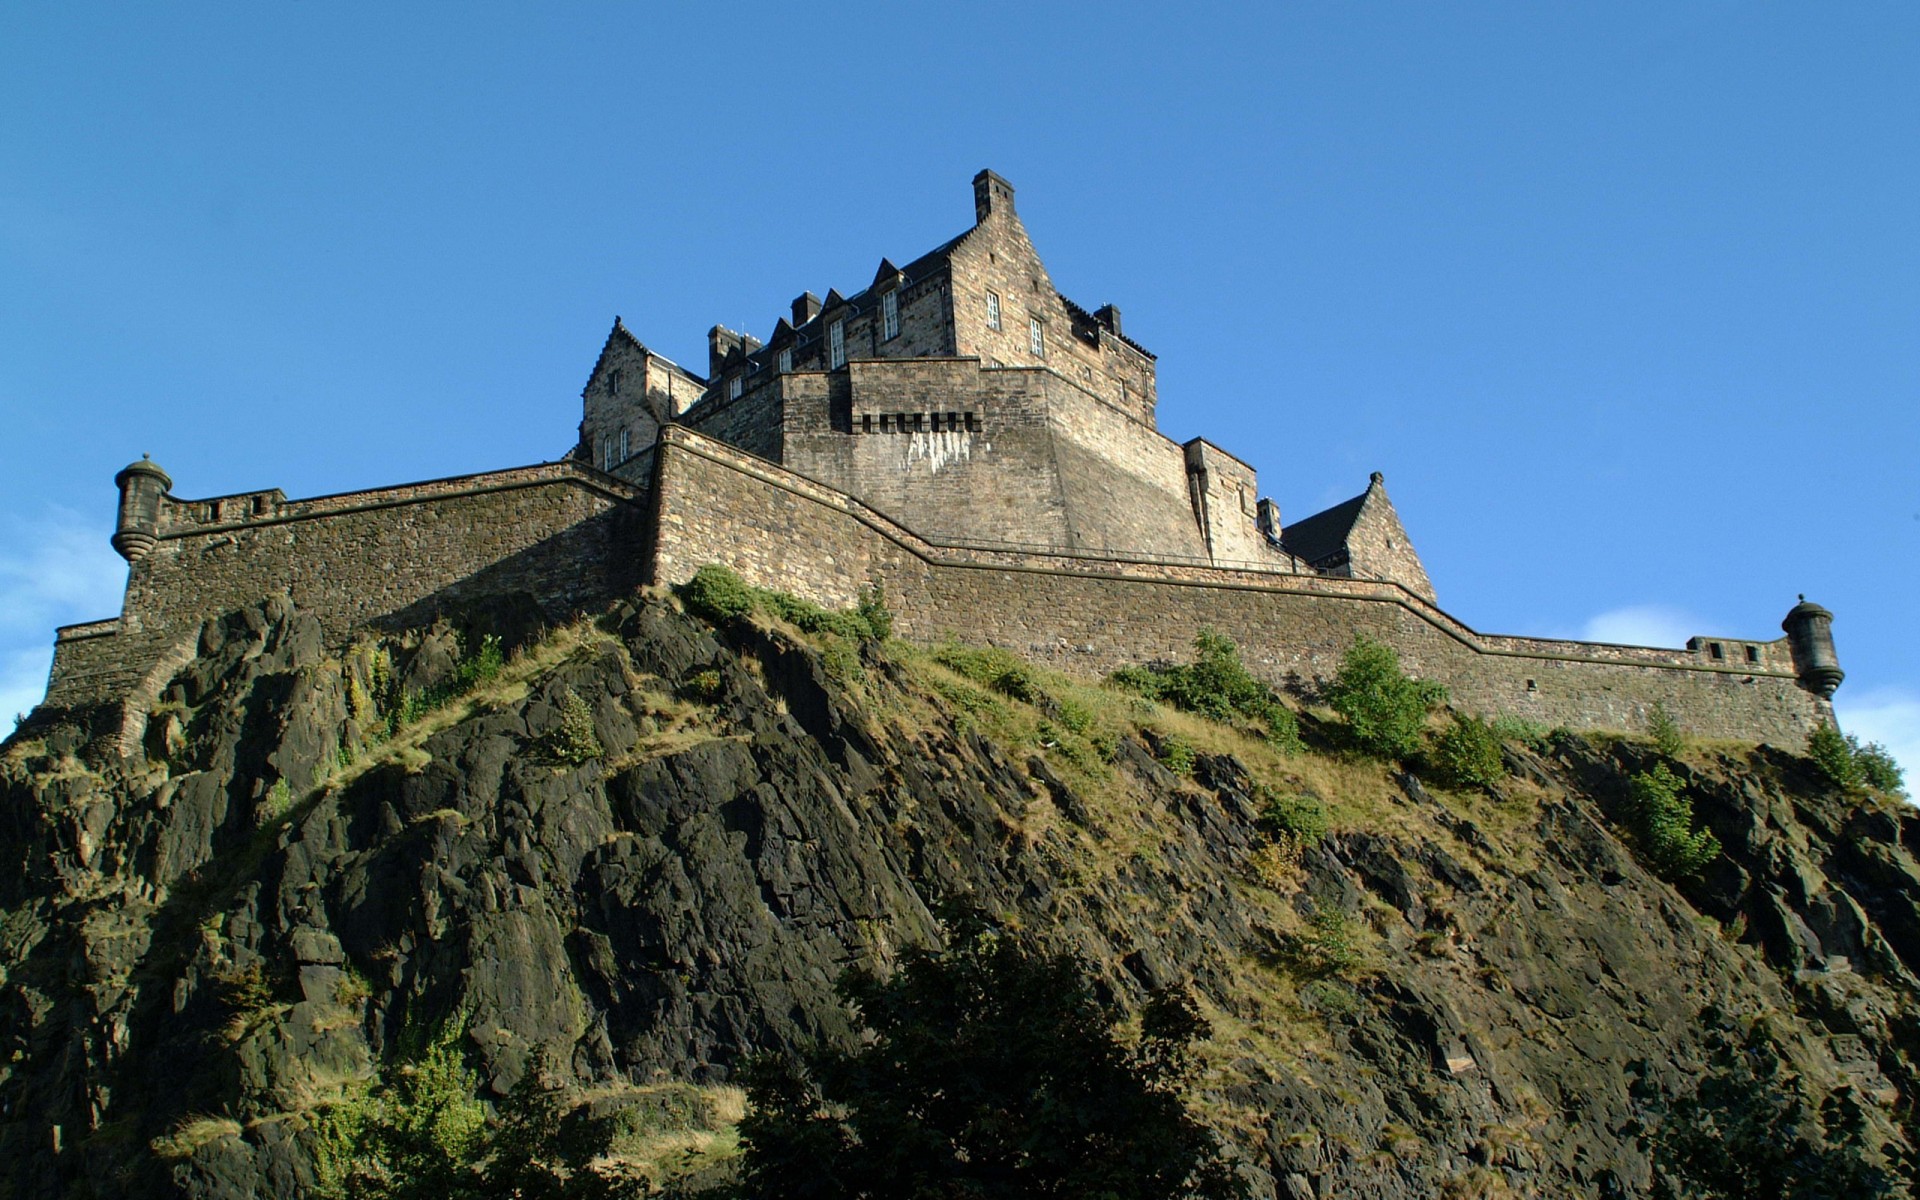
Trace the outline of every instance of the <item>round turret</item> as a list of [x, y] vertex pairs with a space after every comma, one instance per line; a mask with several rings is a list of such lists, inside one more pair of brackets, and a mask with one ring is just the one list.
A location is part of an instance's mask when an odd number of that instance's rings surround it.
[[120, 494], [116, 531], [111, 540], [113, 547], [130, 562], [136, 562], [147, 554], [158, 541], [160, 501], [171, 487], [171, 478], [144, 454], [142, 459], [129, 465], [114, 477]]
[[1831, 632], [1832, 613], [1821, 606], [1807, 601], [1803, 593], [1799, 602], [1787, 615], [1781, 628], [1787, 633], [1798, 678], [1803, 687], [1829, 700], [1844, 678], [1844, 672], [1839, 666]]

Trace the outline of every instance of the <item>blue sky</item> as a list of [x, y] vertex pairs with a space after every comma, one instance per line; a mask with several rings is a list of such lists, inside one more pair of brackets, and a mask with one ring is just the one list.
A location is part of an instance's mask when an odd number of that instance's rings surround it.
[[902, 262], [970, 224], [969, 177], [985, 165], [1007, 176], [1058, 285], [1084, 305], [1120, 304], [1129, 333], [1160, 355], [1162, 428], [1178, 439], [1203, 433], [1252, 462], [1289, 519], [1355, 494], [1380, 469], [1449, 610], [1480, 630], [1676, 642], [1693, 633], [1769, 637], [1801, 591], [1837, 612], [1843, 720], [1920, 770], [1920, 644], [1909, 625], [1920, 584], [1920, 221], [1920, 5], [1617, 1], [1585, 4], [921, 5], [6, 5], [0, 28], [0, 710], [37, 700], [53, 624], [113, 614], [125, 571], [108, 547], [116, 468], [149, 451], [188, 497], [273, 485], [300, 496], [550, 459], [571, 444], [581, 384], [615, 312], [656, 349], [698, 365], [712, 322], [765, 335], [795, 293], [862, 286], [883, 254]]

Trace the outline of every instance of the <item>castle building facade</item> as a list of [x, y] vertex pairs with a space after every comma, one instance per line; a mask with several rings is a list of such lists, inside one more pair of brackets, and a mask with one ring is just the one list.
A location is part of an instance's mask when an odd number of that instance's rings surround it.
[[1377, 472], [1354, 498], [1290, 524], [1260, 491], [1254, 468], [1202, 437], [1178, 444], [1157, 431], [1156, 357], [1126, 333], [1115, 305], [1086, 309], [1057, 290], [1018, 216], [1009, 182], [988, 170], [973, 179], [974, 225], [902, 267], [884, 258], [864, 289], [801, 294], [765, 340], [713, 326], [703, 375], [652, 351], [617, 318], [586, 381], [577, 444], [559, 462], [303, 501], [269, 490], [203, 500], [177, 499], [163, 470], [144, 460], [122, 471], [115, 545], [131, 564], [122, 614], [58, 631], [48, 706], [109, 711], [133, 738], [153, 697], [192, 651], [201, 622], [267, 595], [286, 595], [344, 642], [358, 630], [418, 622], [485, 596], [516, 595], [556, 620], [646, 584], [679, 582], [708, 561], [729, 565], [753, 582], [838, 607], [870, 583], [883, 583], [907, 637], [962, 636], [1088, 672], [1185, 654], [1199, 628], [1214, 626], [1238, 640], [1250, 665], [1277, 685], [1312, 690], [1359, 633], [1393, 644], [1414, 672], [1445, 682], [1462, 708], [1577, 727], [1639, 728], [1659, 702], [1697, 734], [1794, 742], [1823, 720], [1840, 677], [1825, 609], [1802, 602], [1773, 639], [1694, 638], [1684, 651], [1481, 634], [1445, 612]]

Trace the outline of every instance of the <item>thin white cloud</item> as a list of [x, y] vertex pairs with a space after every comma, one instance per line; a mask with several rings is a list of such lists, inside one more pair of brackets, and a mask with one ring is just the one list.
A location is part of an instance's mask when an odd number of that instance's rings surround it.
[[1900, 687], [1880, 687], [1857, 696], [1847, 696], [1844, 689], [1835, 697], [1835, 708], [1842, 730], [1864, 743], [1878, 743], [1885, 747], [1904, 770], [1910, 794], [1920, 791], [1920, 692]]
[[1678, 609], [1656, 605], [1625, 606], [1598, 614], [1585, 623], [1579, 636], [1581, 640], [1632, 645], [1683, 648], [1689, 638], [1701, 634], [1707, 626], [1700, 618]]
[[55, 626], [117, 615], [120, 608], [126, 580], [125, 564], [109, 546], [107, 525], [97, 517], [90, 520], [66, 508], [50, 507], [38, 516], [0, 519], [0, 735], [10, 731], [12, 715], [29, 710], [44, 697]]

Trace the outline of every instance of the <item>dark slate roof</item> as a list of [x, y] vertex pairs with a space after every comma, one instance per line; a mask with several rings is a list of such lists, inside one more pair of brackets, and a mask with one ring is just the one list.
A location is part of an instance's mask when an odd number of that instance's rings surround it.
[[1285, 550], [1312, 565], [1346, 550], [1348, 537], [1369, 494], [1364, 493], [1283, 528], [1281, 542]]

